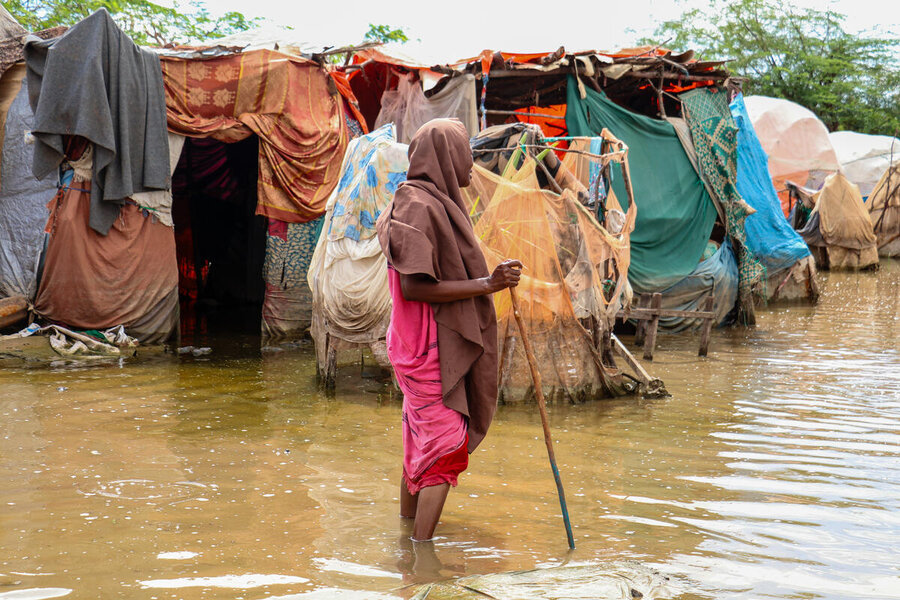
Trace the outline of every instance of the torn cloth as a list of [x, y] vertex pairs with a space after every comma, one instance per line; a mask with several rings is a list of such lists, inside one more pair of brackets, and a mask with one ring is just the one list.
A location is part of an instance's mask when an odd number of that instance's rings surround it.
[[140, 49], [116, 25], [106, 9], [100, 9], [70, 29], [61, 37], [45, 41], [32, 36], [27, 39], [25, 49], [29, 95], [35, 117], [33, 131], [36, 141], [32, 170], [36, 178], [42, 179], [54, 171], [64, 158], [64, 136], [81, 135], [94, 145], [94, 154], [90, 218], [90, 227], [104, 236], [108, 232], [125, 199], [137, 192], [168, 189], [170, 178], [165, 103], [159, 58], [151, 52]]

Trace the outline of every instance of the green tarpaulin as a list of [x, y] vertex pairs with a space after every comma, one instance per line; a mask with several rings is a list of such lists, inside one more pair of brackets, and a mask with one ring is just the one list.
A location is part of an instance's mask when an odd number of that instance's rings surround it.
[[[716, 217], [716, 210], [700, 178], [688, 158], [671, 124], [634, 113], [613, 103], [603, 94], [586, 88], [586, 98], [582, 99], [575, 79], [569, 76], [566, 119], [569, 136], [598, 136], [604, 127], [629, 146], [629, 163], [635, 199], [638, 209], [635, 229], [631, 237], [631, 264], [628, 277], [637, 293], [661, 291], [682, 279], [696, 268], [705, 248]], [[619, 201], [625, 206], [627, 198], [619, 165], [614, 164], [612, 187]]]

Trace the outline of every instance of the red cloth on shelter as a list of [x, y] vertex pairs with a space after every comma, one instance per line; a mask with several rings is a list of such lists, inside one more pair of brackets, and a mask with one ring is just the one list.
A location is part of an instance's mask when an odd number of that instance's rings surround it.
[[259, 138], [258, 214], [290, 223], [308, 222], [324, 213], [327, 199], [337, 182], [342, 160], [348, 141], [340, 95], [334, 82], [323, 67], [312, 61], [267, 50], [256, 50], [204, 59], [186, 59], [161, 56], [169, 131], [192, 137], [211, 137], [226, 142], [236, 142], [256, 133]]
[[337, 87], [339, 92], [346, 102], [352, 117], [358, 122], [364, 133], [369, 133], [369, 129], [360, 108], [358, 100], [353, 91], [347, 73], [332, 69], [329, 73]]

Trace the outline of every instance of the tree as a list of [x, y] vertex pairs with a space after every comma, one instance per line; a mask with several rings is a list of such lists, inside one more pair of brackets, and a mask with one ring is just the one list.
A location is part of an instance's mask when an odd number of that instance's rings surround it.
[[408, 37], [402, 28], [392, 28], [387, 25], [376, 25], [370, 23], [368, 32], [364, 36], [365, 40], [386, 42], [395, 42], [404, 43], [408, 41]]
[[748, 93], [785, 98], [807, 107], [817, 114], [831, 130], [847, 129], [870, 133], [895, 134], [900, 126], [900, 40], [871, 34], [852, 35], [843, 29], [845, 16], [837, 12], [798, 8], [783, 0], [710, 0], [709, 7], [686, 10], [679, 20], [663, 22], [655, 31], [655, 41], [642, 40], [651, 44], [666, 40], [666, 45], [679, 48], [693, 48], [705, 59], [728, 59], [730, 70], [749, 79], [744, 89]]
[[220, 17], [212, 17], [199, 0], [190, 0], [186, 3], [176, 2], [172, 8], [164, 7], [147, 0], [8, 0], [5, 4], [7, 9], [27, 30], [34, 31], [61, 25], [71, 26], [101, 8], [105, 8], [117, 23], [136, 43], [144, 45], [163, 45], [205, 41], [248, 29], [258, 24], [261, 19], [248, 19], [240, 13], [229, 12]]

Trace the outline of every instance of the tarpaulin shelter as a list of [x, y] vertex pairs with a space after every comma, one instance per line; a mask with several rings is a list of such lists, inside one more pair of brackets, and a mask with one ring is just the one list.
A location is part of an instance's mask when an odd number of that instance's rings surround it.
[[170, 229], [131, 199], [138, 192], [163, 190], [169, 186], [170, 167], [159, 61], [154, 54], [138, 48], [112, 21], [108, 13], [102, 9], [71, 28], [63, 35], [46, 41], [29, 37], [25, 47], [35, 147], [31, 170], [36, 177], [57, 172], [59, 188], [50, 206], [42, 273], [34, 299], [34, 313], [44, 320], [81, 329], [105, 329], [124, 324], [144, 341], [165, 341], [178, 335], [177, 271], [174, 259], [175, 246]]
[[745, 100], [746, 108], [762, 146], [769, 158], [769, 170], [786, 216], [790, 211], [790, 195], [785, 184], [788, 180], [801, 186], [816, 189], [821, 187], [826, 176], [838, 170], [840, 166], [825, 125], [812, 111], [789, 100], [762, 96], [747, 96]]
[[390, 319], [391, 303], [387, 274], [387, 264], [376, 235], [375, 224], [378, 217], [391, 201], [399, 184], [405, 180], [408, 167], [407, 145], [397, 142], [393, 124], [388, 124], [350, 142], [343, 161], [340, 180], [328, 201], [322, 232], [315, 249], [308, 273], [308, 282], [313, 295], [312, 336], [315, 340], [319, 371], [329, 383], [333, 382], [337, 350], [348, 347], [367, 346], [383, 366], [389, 367], [384, 339]]
[[879, 255], [887, 257], [900, 257], [900, 160], [885, 171], [873, 190], [866, 203], [877, 241]]
[[[39, 181], [32, 176], [31, 169], [34, 147], [30, 136], [33, 120], [25, 78], [26, 70], [23, 51], [26, 32], [1, 5], [0, 7], [0, 145], [0, 244], [0, 298], [18, 296], [31, 300], [35, 294], [40, 255], [44, 242], [43, 230], [48, 215], [46, 204], [55, 192], [56, 182], [50, 179]], [[66, 28], [55, 28], [35, 34], [43, 39], [59, 36]]]
[[738, 94], [730, 104], [731, 113], [738, 128], [737, 169], [737, 189], [743, 199], [757, 211], [748, 216], [745, 222], [748, 248], [766, 268], [767, 281], [766, 290], [769, 299], [789, 299], [805, 297], [815, 300], [818, 288], [815, 278], [815, 263], [805, 242], [786, 220], [769, 172], [767, 156], [760, 143], [745, 107], [742, 94]]
[[808, 244], [820, 269], [862, 269], [878, 265], [877, 241], [869, 215], [857, 186], [851, 182], [841, 173], [837, 172], [826, 177], [823, 187], [817, 191], [799, 187], [790, 182], [786, 183], [794, 199], [794, 207], [790, 216], [792, 224]]
[[[712, 101], [704, 95], [696, 104], [690, 95], [683, 100], [692, 111], [684, 110], [685, 118], [654, 119], [623, 109], [599, 92], [586, 90], [583, 98], [572, 84], [566, 122], [571, 133], [588, 136], [602, 126], [614, 131], [629, 147], [635, 186], [635, 198], [641, 208], [632, 241], [632, 266], [630, 280], [637, 293], [661, 292], [663, 308], [697, 309], [710, 293], [714, 298], [718, 322], [723, 322], [738, 302], [743, 322], [753, 323], [753, 293], [758, 291], [765, 270], [746, 248], [744, 218], [753, 212], [736, 191], [736, 145], [725, 90], [720, 88], [697, 88], [696, 93], [715, 95]], [[662, 326], [678, 331], [692, 322], [683, 318], [661, 319]], [[621, 180], [613, 172], [611, 184], [618, 197], [622, 195]], [[727, 138], [714, 137], [722, 131], [731, 132]]]
[[900, 139], [891, 136], [881, 135], [872, 135], [849, 131], [830, 132], [829, 137], [844, 174], [850, 181], [859, 187], [864, 200], [871, 194], [875, 186], [892, 163], [900, 162]]

